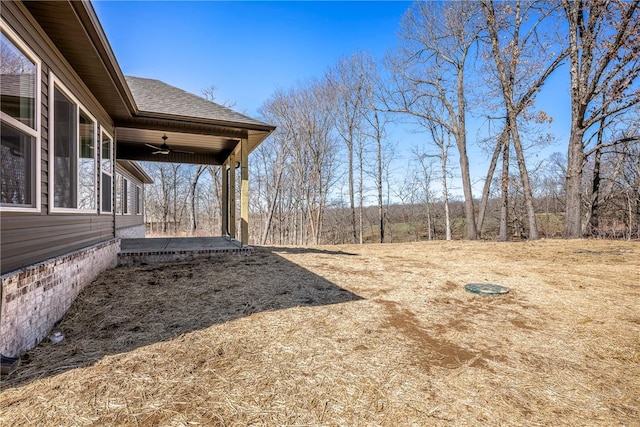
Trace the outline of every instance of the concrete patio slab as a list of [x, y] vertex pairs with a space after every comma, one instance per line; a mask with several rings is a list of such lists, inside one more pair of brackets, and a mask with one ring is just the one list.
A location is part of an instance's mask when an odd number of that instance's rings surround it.
[[118, 256], [118, 265], [133, 265], [152, 264], [164, 262], [178, 262], [211, 257], [229, 253], [244, 254], [251, 254], [253, 250], [250, 246], [242, 246], [238, 241], [224, 237], [195, 237], [191, 238], [150, 238], [122, 239]]

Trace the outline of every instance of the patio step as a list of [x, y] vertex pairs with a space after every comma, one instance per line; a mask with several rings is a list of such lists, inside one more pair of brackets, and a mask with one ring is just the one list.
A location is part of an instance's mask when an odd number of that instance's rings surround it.
[[228, 254], [249, 255], [253, 253], [253, 248], [249, 246], [243, 246], [235, 240], [219, 237], [217, 238], [157, 238], [135, 239], [122, 239], [120, 252], [118, 254], [118, 266], [123, 266], [178, 262], [189, 261], [197, 259], [205, 259]]

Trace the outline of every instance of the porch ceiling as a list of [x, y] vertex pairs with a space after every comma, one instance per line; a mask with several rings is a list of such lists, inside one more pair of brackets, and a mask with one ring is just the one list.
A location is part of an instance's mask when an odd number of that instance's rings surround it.
[[[229, 155], [236, 147], [239, 142], [239, 138], [230, 138], [224, 135], [187, 133], [167, 130], [168, 131], [143, 128], [131, 128], [124, 127], [116, 129], [117, 138], [117, 158], [133, 160], [167, 162], [176, 162], [198, 164], [221, 165]], [[179, 153], [172, 151], [168, 154], [152, 154], [156, 150], [144, 144], [150, 144], [158, 147], [162, 145], [164, 135], [168, 136], [166, 142], [170, 149], [193, 152], [193, 154]]]

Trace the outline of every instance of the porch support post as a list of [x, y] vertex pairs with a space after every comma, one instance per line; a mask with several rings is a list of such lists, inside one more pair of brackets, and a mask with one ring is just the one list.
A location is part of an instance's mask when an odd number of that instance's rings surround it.
[[241, 191], [240, 195], [241, 201], [241, 243], [243, 246], [248, 244], [249, 234], [249, 182], [248, 159], [248, 139], [244, 138], [241, 141], [240, 157], [241, 155]]
[[229, 207], [229, 200], [228, 169], [229, 164], [228, 160], [226, 160], [221, 166], [222, 183], [221, 184], [222, 195], [221, 206], [221, 232], [223, 236], [227, 236], [229, 233], [229, 223], [228, 219]]
[[230, 237], [234, 239], [236, 238], [236, 190], [235, 177], [236, 157], [235, 151], [230, 154], [229, 159], [230, 168], [229, 171], [229, 207], [228, 228]]

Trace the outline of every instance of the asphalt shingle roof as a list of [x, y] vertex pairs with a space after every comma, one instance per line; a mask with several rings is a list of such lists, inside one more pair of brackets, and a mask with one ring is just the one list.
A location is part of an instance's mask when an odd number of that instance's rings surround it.
[[159, 113], [177, 116], [192, 117], [218, 121], [224, 121], [251, 126], [255, 125], [260, 127], [271, 126], [213, 102], [209, 101], [204, 98], [170, 85], [158, 80], [128, 76], [125, 77], [139, 111], [144, 112]]

